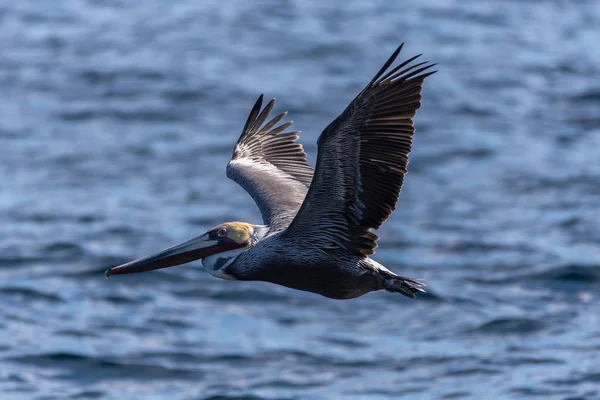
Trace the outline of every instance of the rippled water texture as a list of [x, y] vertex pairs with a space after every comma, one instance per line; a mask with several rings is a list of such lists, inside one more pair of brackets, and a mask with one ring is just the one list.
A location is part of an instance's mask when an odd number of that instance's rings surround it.
[[[600, 398], [600, 160], [600, 1], [438, 1], [434, 2], [340, 1], [205, 2], [200, 0], [152, 1], [114, 0], [0, 1], [0, 386], [0, 399], [259, 399], [534, 398]], [[381, 291], [346, 303], [263, 283], [226, 282], [212, 278], [196, 264], [140, 275], [103, 279], [103, 269], [197, 235], [217, 223], [233, 220], [261, 221], [251, 197], [225, 177], [225, 165], [252, 104], [260, 93], [278, 98], [277, 111], [288, 110], [313, 162], [319, 132], [341, 111], [400, 43], [405, 41], [404, 58], [419, 53], [439, 64], [439, 72], [426, 81], [410, 168], [397, 211], [381, 231], [377, 260], [403, 275], [425, 279], [430, 293], [413, 301]]]

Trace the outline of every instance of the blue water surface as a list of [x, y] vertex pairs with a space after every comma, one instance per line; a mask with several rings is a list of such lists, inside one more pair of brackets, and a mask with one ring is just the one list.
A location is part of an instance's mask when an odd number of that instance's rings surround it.
[[[334, 1], [67, 0], [0, 1], [0, 399], [400, 399], [600, 399], [600, 1], [435, 1], [430, 2]], [[259, 94], [277, 98], [276, 112], [287, 110], [313, 163], [319, 132], [343, 110], [402, 41], [404, 58], [424, 52], [424, 59], [439, 63], [439, 72], [426, 80], [410, 166], [397, 210], [381, 230], [376, 260], [402, 275], [425, 279], [429, 293], [414, 301], [381, 291], [345, 303], [265, 283], [220, 281], [204, 272], [199, 263], [144, 274], [103, 279], [103, 269], [190, 238], [219, 223], [236, 219], [260, 223], [260, 214], [249, 196], [225, 175], [225, 166], [249, 111]]]

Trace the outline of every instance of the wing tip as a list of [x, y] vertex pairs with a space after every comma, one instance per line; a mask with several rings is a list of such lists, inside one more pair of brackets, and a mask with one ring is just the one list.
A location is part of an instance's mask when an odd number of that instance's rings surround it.
[[366, 87], [365, 90], [373, 85], [385, 72], [393, 63], [396, 59], [400, 53], [404, 45], [404, 41], [396, 49], [384, 64], [373, 78]]
[[248, 129], [253, 121], [255, 121], [256, 117], [257, 117], [259, 112], [262, 107], [263, 100], [264, 96], [265, 95], [261, 93], [255, 102], [249, 114], [243, 129], [242, 132], [240, 139], [245, 136], [248, 131]]
[[[414, 61], [423, 56], [423, 53], [418, 54], [402, 62], [398, 65], [390, 69], [390, 67], [394, 64], [404, 45], [403, 42], [394, 52], [390, 58], [385, 63], [361, 93], [382, 83], [388, 83], [400, 79], [423, 79], [438, 71], [429, 72], [426, 74], [420, 74], [430, 68], [439, 64], [430, 62], [426, 61], [411, 65], [410, 64]], [[408, 74], [410, 70], [423, 66], [412, 73]]]

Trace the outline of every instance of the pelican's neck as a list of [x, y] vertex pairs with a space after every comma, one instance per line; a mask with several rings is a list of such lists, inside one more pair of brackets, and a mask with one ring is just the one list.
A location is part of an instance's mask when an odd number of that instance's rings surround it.
[[240, 256], [252, 248], [269, 234], [269, 227], [265, 225], [251, 225], [248, 231], [249, 235], [249, 244], [247, 235], [244, 240], [247, 244], [247, 246], [226, 251], [220, 253], [216, 253], [202, 259], [202, 263], [205, 269], [211, 274], [216, 277], [232, 280], [233, 279], [237, 279], [240, 275], [239, 271], [230, 271], [229, 267], [233, 265], [238, 258]]

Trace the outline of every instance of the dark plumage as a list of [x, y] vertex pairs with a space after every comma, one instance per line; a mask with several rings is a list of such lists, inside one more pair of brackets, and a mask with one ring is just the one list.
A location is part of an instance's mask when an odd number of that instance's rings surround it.
[[407, 168], [414, 130], [412, 119], [420, 105], [420, 89], [425, 78], [435, 72], [425, 72], [434, 65], [424, 62], [407, 67], [418, 56], [414, 57], [385, 73], [398, 55], [402, 47], [400, 46], [366, 87], [334, 121], [323, 131], [318, 141], [319, 148], [316, 173], [304, 203], [286, 234], [292, 236], [298, 231], [305, 235], [322, 231], [331, 244], [342, 244], [351, 253], [364, 256], [373, 255], [378, 237], [369, 230], [379, 228], [395, 208]]
[[400, 46], [369, 83], [337, 118], [327, 126], [319, 138], [316, 171], [308, 165], [302, 146], [296, 142], [299, 132], [285, 132], [292, 122], [279, 124], [287, 113], [281, 114], [266, 122], [275, 104], [273, 99], [261, 111], [263, 96], [259, 97], [250, 114], [227, 167], [227, 175], [243, 187], [254, 199], [262, 214], [264, 225], [241, 223], [228, 223], [217, 226], [199, 237], [152, 256], [111, 269], [106, 274], [137, 272], [165, 267], [165, 256], [171, 266], [189, 260], [190, 254], [203, 259], [203, 264], [212, 275], [228, 279], [267, 281], [337, 299], [355, 298], [369, 292], [383, 289], [412, 297], [423, 288], [423, 283], [397, 275], [371, 259], [378, 237], [371, 231], [378, 229], [395, 209], [407, 168], [414, 130], [412, 119], [420, 105], [423, 80], [435, 72], [429, 69], [434, 65], [427, 62], [413, 63], [419, 56], [415, 56], [396, 66], [391, 67], [401, 50]]

